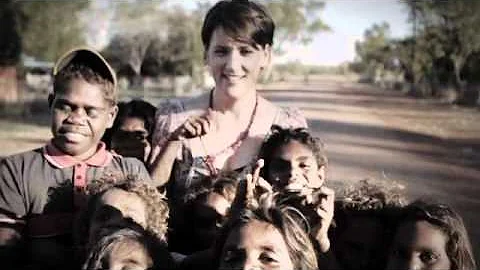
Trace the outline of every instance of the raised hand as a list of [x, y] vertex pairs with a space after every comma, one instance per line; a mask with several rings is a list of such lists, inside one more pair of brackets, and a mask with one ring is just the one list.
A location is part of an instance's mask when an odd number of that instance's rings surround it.
[[170, 135], [169, 140], [175, 140], [188, 139], [197, 137], [202, 136], [214, 130], [215, 126], [215, 122], [214, 120], [215, 116], [215, 112], [209, 108], [205, 114], [198, 116], [191, 116]]
[[332, 221], [334, 213], [334, 199], [335, 195], [333, 190], [327, 187], [322, 186], [317, 194], [312, 193], [312, 194], [306, 196], [306, 203], [313, 203], [315, 211], [318, 216], [318, 220], [317, 224], [313, 224], [311, 233], [318, 243], [322, 252], [327, 252], [330, 247], [330, 242], [328, 236], [328, 230]]

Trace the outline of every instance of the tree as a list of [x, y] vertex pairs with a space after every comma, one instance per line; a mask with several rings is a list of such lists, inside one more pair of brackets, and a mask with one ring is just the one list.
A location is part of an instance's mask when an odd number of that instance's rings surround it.
[[320, 17], [320, 11], [323, 10], [325, 4], [323, 1], [315, 0], [281, 0], [269, 1], [263, 0], [267, 8], [272, 15], [276, 25], [275, 40], [275, 44], [274, 48], [276, 52], [280, 54], [285, 52], [282, 49], [285, 42], [298, 43], [305, 45], [311, 42], [313, 35], [320, 31], [327, 31], [331, 29]]
[[23, 42], [23, 51], [28, 55], [36, 57], [42, 60], [50, 61], [54, 61], [62, 54], [73, 47], [78, 46], [85, 45], [84, 31], [83, 26], [79, 19], [79, 13], [87, 7], [89, 3], [84, 1], [43, 1], [19, 1], [18, 3], [25, 15], [25, 28], [22, 32]]
[[480, 3], [477, 1], [461, 0], [453, 1], [431, 0], [420, 1], [410, 0], [405, 2], [411, 11], [412, 16], [411, 21], [415, 27], [414, 40], [416, 44], [422, 44], [422, 46], [416, 45], [414, 50], [415, 54], [425, 54], [430, 55], [431, 61], [430, 65], [433, 76], [438, 78], [445, 77], [435, 73], [439, 70], [451, 71], [449, 76], [459, 94], [459, 97], [462, 97], [465, 84], [461, 76], [461, 72], [467, 60], [473, 54], [480, 50], [480, 36], [476, 31], [476, 26], [480, 25]]
[[16, 102], [18, 98], [16, 65], [19, 61], [22, 47], [21, 44], [21, 37], [20, 33], [21, 29], [21, 22], [22, 14], [17, 2], [10, 0], [0, 2], [0, 83], [0, 103]]
[[20, 33], [21, 29], [20, 20], [22, 15], [17, 3], [11, 0], [0, 2], [0, 25], [3, 25], [0, 29], [0, 66], [11, 66], [16, 64], [20, 59], [21, 49], [22, 51], [21, 37]]

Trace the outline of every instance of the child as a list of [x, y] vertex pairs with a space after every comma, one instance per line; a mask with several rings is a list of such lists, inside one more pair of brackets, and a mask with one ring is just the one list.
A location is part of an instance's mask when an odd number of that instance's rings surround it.
[[137, 158], [145, 163], [150, 155], [152, 139], [152, 135], [154, 126], [154, 120], [156, 109], [154, 106], [147, 102], [142, 100], [133, 100], [129, 102], [120, 102], [118, 106], [119, 108], [118, 114], [111, 129], [108, 129], [102, 139], [106, 143], [108, 148], [123, 156], [133, 157]]
[[169, 211], [166, 197], [162, 194], [151, 184], [133, 176], [128, 176], [122, 179], [112, 176], [92, 181], [87, 187], [86, 193], [90, 196], [87, 207], [80, 217], [79, 222], [79, 227], [77, 232], [79, 237], [87, 238], [90, 243], [94, 241], [104, 228], [110, 226], [122, 226], [126, 219], [131, 220], [153, 234], [159, 239], [166, 242], [167, 223]]
[[[271, 133], [262, 146], [259, 154], [259, 158], [264, 160], [263, 168], [261, 168], [260, 174], [271, 186], [272, 192], [279, 192], [284, 199], [284, 203], [297, 208], [306, 216], [312, 229], [310, 233], [317, 240], [319, 252], [324, 253], [329, 250], [330, 244], [327, 232], [333, 217], [333, 212], [334, 192], [323, 185], [326, 178], [326, 172], [327, 160], [323, 145], [319, 139], [313, 137], [306, 128], [286, 129], [273, 125]], [[253, 181], [257, 184], [264, 180], [260, 179]]]
[[[144, 166], [139, 160], [112, 155], [99, 140], [107, 128], [111, 127], [117, 112], [117, 89], [115, 73], [101, 55], [94, 51], [86, 48], [72, 50], [59, 59], [54, 69], [54, 83], [53, 92], [48, 98], [51, 116], [52, 140], [44, 147], [8, 157], [0, 161], [0, 258], [4, 265], [10, 265], [15, 269], [19, 268], [18, 259], [23, 263], [32, 259], [29, 263], [38, 268], [44, 267], [50, 269], [67, 269], [72, 257], [72, 230], [73, 214], [84, 207], [85, 199], [84, 188], [91, 179], [97, 179], [109, 172], [138, 175], [143, 179], [150, 179]], [[26, 254], [21, 245], [31, 252]]]
[[[172, 243], [176, 238], [169, 238], [169, 247], [174, 250], [179, 251], [185, 254], [189, 254], [193, 252], [205, 250], [212, 246], [219, 230], [225, 220], [236, 193], [236, 187], [238, 180], [234, 177], [233, 173], [228, 174], [223, 173], [213, 178], [202, 182], [201, 186], [192, 189], [185, 197], [185, 204], [186, 222], [184, 226], [182, 236], [177, 243]], [[173, 232], [174, 228], [170, 231]]]
[[465, 270], [476, 269], [473, 253], [466, 229], [461, 217], [451, 208], [447, 205], [423, 201], [419, 200], [414, 202], [406, 207], [397, 228], [391, 248], [387, 269], [395, 270], [412, 269], [417, 269], [422, 270], [426, 269], [459, 270]]
[[313, 270], [318, 269], [314, 250], [308, 235], [299, 220], [301, 214], [291, 207], [279, 205], [273, 196], [263, 196], [257, 209], [245, 208], [237, 214], [230, 216], [221, 233], [216, 244], [215, 257], [216, 269], [273, 269], [292, 270], [296, 269]]
[[331, 268], [340, 268], [345, 270], [378, 269], [384, 269], [387, 254], [386, 250], [389, 243], [393, 217], [405, 203], [403, 192], [403, 187], [394, 183], [383, 181], [362, 180], [353, 185], [347, 186], [341, 191], [337, 192], [339, 198], [335, 201], [335, 211], [334, 215], [335, 223], [335, 227], [331, 229], [332, 250], [337, 262], [340, 266]]
[[144, 270], [148, 269], [169, 270], [174, 269], [173, 261], [163, 242], [147, 231], [145, 231], [140, 227], [133, 224], [122, 228], [112, 227], [107, 227], [104, 234], [100, 237], [98, 241], [92, 244], [89, 248], [87, 257], [83, 265], [82, 269], [87, 270], [118, 269], [135, 269]]

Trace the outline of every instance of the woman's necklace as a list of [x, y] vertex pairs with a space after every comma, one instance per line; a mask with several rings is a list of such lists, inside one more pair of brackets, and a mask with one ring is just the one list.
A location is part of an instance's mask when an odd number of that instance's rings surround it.
[[[223, 155], [229, 151], [236, 152], [242, 143], [247, 137], [255, 117], [258, 105], [258, 95], [256, 95], [254, 108], [247, 126], [245, 130], [239, 134], [236, 140], [231, 144], [225, 148], [215, 153], [211, 154], [207, 154], [207, 152], [205, 145], [202, 139], [201, 141], [204, 149], [207, 155], [203, 159], [207, 166], [209, 170], [211, 175], [214, 176], [218, 174], [218, 170], [214, 164], [217, 157]], [[213, 89], [210, 93], [209, 108], [213, 110]]]

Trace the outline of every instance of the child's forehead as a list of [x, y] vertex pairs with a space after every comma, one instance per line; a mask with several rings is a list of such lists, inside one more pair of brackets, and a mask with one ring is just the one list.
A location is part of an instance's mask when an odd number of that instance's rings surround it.
[[71, 80], [66, 88], [61, 91], [55, 92], [55, 99], [61, 99], [67, 101], [71, 103], [80, 103], [105, 106], [106, 105], [111, 105], [111, 102], [106, 98], [105, 94], [105, 90], [102, 85], [88, 82], [80, 78], [76, 78]]

